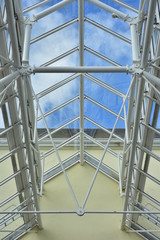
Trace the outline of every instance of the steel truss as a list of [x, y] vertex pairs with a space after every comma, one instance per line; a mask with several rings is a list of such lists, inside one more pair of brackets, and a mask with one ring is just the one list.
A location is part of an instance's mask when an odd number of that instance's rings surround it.
[[[0, 215], [0, 228], [4, 239], [16, 239], [36, 226], [42, 229], [41, 214], [66, 214], [75, 213], [79, 215], [88, 214], [122, 214], [122, 224], [121, 228], [136, 232], [146, 239], [160, 239], [160, 201], [152, 196], [152, 192], [147, 193], [145, 189], [148, 179], [158, 186], [160, 185], [160, 180], [148, 171], [154, 161], [160, 162], [160, 157], [152, 150], [154, 142], [155, 134], [160, 135], [157, 125], [159, 118], [160, 92], [160, 35], [159, 30], [160, 22], [159, 13], [160, 1], [150, 1], [140, 0], [138, 10], [120, 1], [113, 0], [117, 5], [117, 9], [97, 0], [88, 0], [88, 2], [109, 13], [115, 18], [123, 21], [130, 27], [131, 39], [116, 32], [85, 16], [85, 0], [63, 0], [48, 7], [48, 0], [40, 1], [33, 5], [23, 9], [21, 0], [0, 0], [0, 106], [2, 112], [4, 127], [0, 133], [1, 140], [7, 139], [3, 144], [8, 147], [8, 152], [0, 157], [0, 170], [4, 163], [11, 165], [13, 172], [0, 181], [1, 188], [12, 180], [16, 186], [16, 192], [7, 194], [0, 204], [1, 208]], [[78, 23], [79, 45], [38, 66], [30, 66], [29, 58], [30, 52], [30, 46], [76, 23]], [[113, 60], [111, 56], [106, 56], [85, 45], [84, 38], [84, 23], [90, 24], [97, 28], [132, 46], [132, 58], [133, 62], [131, 66], [124, 66]], [[119, 183], [121, 196], [125, 193], [124, 209], [120, 211], [85, 211], [85, 206], [99, 171]], [[63, 172], [78, 211], [40, 211], [38, 195], [43, 195], [43, 183]], [[69, 179], [65, 170], [79, 162], [82, 166], [86, 162], [96, 169], [95, 173], [82, 206], [80, 206]], [[36, 37], [31, 39], [32, 28], [39, 20], [75, 1], [78, 5], [77, 17]], [[42, 111], [41, 100], [57, 90], [78, 79], [79, 89], [79, 94], [60, 104], [47, 112]], [[96, 85], [117, 96], [123, 102], [118, 113], [105, 106], [84, 92], [84, 83], [85, 79]], [[126, 94], [116, 89], [92, 74], [93, 73], [118, 73], [129, 74], [131, 78], [130, 85]], [[38, 93], [34, 92], [32, 75], [47, 73], [73, 73], [64, 79]], [[109, 129], [85, 114], [84, 108], [86, 101], [93, 104], [116, 118], [113, 128]], [[52, 116], [69, 105], [79, 102], [79, 114], [65, 121], [60, 122], [58, 127], [53, 129], [48, 126], [47, 117]], [[51, 65], [76, 52], [79, 54], [79, 66], [57, 66]], [[85, 66], [85, 56], [86, 52], [106, 62], [107, 66]], [[71, 147], [76, 144], [78, 150], [65, 159], [61, 159], [59, 151], [65, 147]], [[117, 159], [118, 171], [103, 162], [107, 151]], [[86, 146], [98, 147], [104, 151], [102, 157], [98, 159], [89, 153]], [[46, 170], [45, 165], [48, 156], [55, 154], [58, 162]], [[117, 131], [117, 124], [120, 119], [125, 123], [125, 133], [122, 137]], [[28, 13], [43, 6], [47, 8], [29, 17], [23, 17]], [[69, 136], [61, 139], [55, 136], [61, 131], [68, 129]], [[43, 121], [46, 130], [40, 135], [37, 128], [39, 121]], [[115, 152], [111, 145], [117, 143], [123, 146], [123, 152]], [[94, 137], [97, 128], [106, 134], [105, 139]], [[120, 6], [135, 14], [135, 18], [118, 10]], [[85, 120], [95, 128], [88, 132], [85, 128]], [[41, 152], [39, 146], [45, 144], [51, 148], [47, 151]], [[22, 223], [9, 230], [7, 228], [18, 220]], [[70, 127], [75, 122], [79, 122], [79, 129], [74, 130]]]

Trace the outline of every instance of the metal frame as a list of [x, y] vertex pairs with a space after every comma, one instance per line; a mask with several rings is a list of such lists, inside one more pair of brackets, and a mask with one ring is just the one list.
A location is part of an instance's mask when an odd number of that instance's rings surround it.
[[[160, 131], [156, 128], [159, 117], [160, 95], [160, 70], [159, 66], [160, 60], [160, 43], [159, 26], [160, 22], [159, 9], [160, 1], [139, 1], [139, 10], [120, 1], [113, 0], [117, 5], [134, 13], [137, 17], [132, 17], [98, 0], [90, 0], [86, 1], [109, 13], [113, 17], [125, 22], [129, 26], [131, 35], [130, 39], [85, 16], [85, 1], [77, 0], [63, 0], [52, 6], [47, 5], [48, 0], [41, 1], [22, 10], [21, 0], [2, 0], [3, 4], [0, 8], [0, 104], [2, 111], [4, 128], [0, 134], [0, 138], [7, 138], [8, 153], [0, 157], [0, 165], [9, 159], [14, 172], [0, 182], [0, 187], [15, 179], [17, 192], [9, 196], [0, 203], [3, 209], [16, 198], [19, 204], [10, 211], [1, 212], [0, 222], [1, 230], [5, 235], [3, 239], [16, 239], [36, 226], [42, 227], [41, 214], [68, 214], [77, 213], [80, 217], [84, 214], [122, 214], [122, 230], [136, 232], [146, 239], [159, 239], [160, 225], [159, 210], [160, 202], [150, 194], [145, 192], [145, 185], [148, 178], [159, 186], [160, 180], [149, 174], [150, 160], [159, 162], [160, 158], [152, 151], [155, 133], [160, 135]], [[39, 66], [30, 66], [29, 58], [30, 52], [30, 46], [78, 22], [78, 30], [79, 42], [77, 46], [46, 62]], [[119, 183], [121, 197], [125, 189], [124, 211], [88, 211], [84, 209], [99, 171]], [[85, 45], [85, 23], [90, 24], [97, 28], [132, 46], [132, 66], [124, 66], [113, 60], [111, 56], [106, 56]], [[63, 172], [78, 211], [40, 211], [38, 195], [43, 196], [43, 183]], [[35, 38], [31, 39], [32, 27], [39, 20], [75, 1], [77, 1], [78, 11], [77, 17]], [[66, 170], [79, 162], [82, 166], [85, 162], [97, 169], [82, 205], [80, 206], [70, 183]], [[75, 80], [79, 82], [79, 94], [71, 98], [46, 112], [43, 112], [40, 102], [42, 98], [47, 98], [49, 94]], [[118, 114], [98, 101], [85, 93], [85, 80], [106, 90], [122, 100], [122, 105]], [[37, 94], [33, 91], [32, 82], [32, 75], [53, 73], [66, 73], [73, 74]], [[93, 75], [93, 73], [116, 73], [129, 74], [132, 78], [127, 92], [123, 93]], [[79, 115], [60, 123], [58, 128], [50, 129], [46, 118], [52, 116], [65, 107], [79, 101]], [[100, 123], [89, 117], [84, 111], [86, 102], [94, 105], [112, 116], [116, 119], [112, 129], [108, 129]], [[79, 66], [57, 66], [51, 65], [73, 53], [78, 51], [79, 57]], [[105, 61], [110, 66], [85, 66], [85, 52], [89, 52], [93, 56]], [[69, 157], [62, 161], [58, 151], [64, 147], [70, 147], [75, 143], [78, 150]], [[117, 161], [118, 171], [103, 163], [106, 152], [111, 153]], [[87, 145], [103, 149], [103, 156], [98, 160], [86, 151]], [[45, 163], [47, 156], [51, 156], [54, 152], [59, 163], [52, 166], [49, 170], [45, 171]], [[23, 224], [17, 229], [11, 231], [4, 228], [18, 218], [22, 218]], [[120, 119], [125, 123], [125, 133], [123, 137], [117, 134], [117, 124]], [[22, 15], [40, 7], [45, 6], [45, 10], [25, 19]], [[46, 130], [43, 135], [39, 135], [37, 128], [39, 121], [43, 121]], [[157, 228], [147, 230], [140, 220], [140, 216]], [[58, 140], [55, 135], [68, 128], [69, 136]], [[94, 136], [99, 129], [108, 135], [105, 139], [98, 139]], [[46, 142], [52, 148], [45, 152], [41, 152], [39, 145]], [[117, 153], [112, 148], [112, 144], [123, 144], [123, 151]], [[85, 128], [85, 120], [96, 128], [90, 131], [90, 136]], [[69, 126], [75, 122], [79, 122], [79, 129], [74, 132]], [[147, 199], [148, 205], [144, 206], [143, 199]], [[155, 211], [151, 210], [154, 205]], [[128, 108], [125, 107], [128, 101]]]

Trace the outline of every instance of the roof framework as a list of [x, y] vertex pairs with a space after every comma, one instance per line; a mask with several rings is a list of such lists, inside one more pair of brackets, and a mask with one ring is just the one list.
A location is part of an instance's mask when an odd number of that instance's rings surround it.
[[[5, 233], [3, 239], [16, 239], [35, 226], [42, 228], [41, 216], [44, 212], [39, 209], [38, 194], [42, 195], [43, 183], [63, 172], [77, 209], [76, 213], [81, 216], [86, 213], [85, 206], [99, 171], [101, 171], [120, 185], [120, 195], [125, 189], [125, 196], [124, 209], [119, 212], [122, 216], [122, 230], [126, 227], [140, 234], [145, 239], [159, 239], [160, 223], [159, 200], [154, 198], [151, 193], [145, 193], [145, 185], [148, 178], [159, 186], [160, 180], [148, 172], [151, 158], [159, 163], [160, 159], [152, 150], [155, 133], [160, 135], [157, 125], [159, 119], [160, 91], [159, 64], [160, 60], [159, 17], [159, 1], [150, 1], [140, 0], [138, 10], [124, 2], [113, 0], [116, 7], [112, 7], [103, 1], [93, 0], [84, 1], [64, 0], [48, 5], [50, 1], [44, 0], [24, 9], [22, 0], [1, 0], [0, 13], [0, 103], [4, 127], [0, 134], [2, 138], [7, 135], [8, 153], [0, 157], [1, 168], [10, 161], [14, 172], [0, 181], [0, 186], [4, 186], [10, 181], [15, 180], [16, 192], [3, 200], [0, 205], [4, 211], [0, 218], [1, 232]], [[39, 65], [32, 63], [32, 52], [31, 47], [50, 36], [69, 27], [78, 23], [78, 45]], [[132, 63], [125, 66], [111, 58], [112, 54], [107, 56], [85, 44], [85, 24], [90, 24], [95, 29], [99, 29], [131, 46], [132, 52]], [[95, 174], [87, 193], [82, 206], [80, 206], [65, 170], [78, 162], [82, 165], [86, 162], [96, 168]], [[77, 5], [77, 17], [37, 36], [33, 37], [34, 26], [42, 19], [74, 3], [75, 1]], [[84, 15], [87, 2], [98, 8], [103, 10], [112, 15], [114, 21], [124, 22], [130, 30], [131, 39]], [[45, 112], [42, 104], [41, 99], [55, 93], [57, 89], [61, 89], [76, 80], [79, 93]], [[101, 79], [99, 74], [106, 76], [111, 73], [115, 76], [120, 73], [124, 76], [128, 74], [130, 78], [127, 91], [123, 92]], [[108, 127], [84, 110], [86, 101], [95, 108], [99, 108], [115, 118], [113, 126]], [[94, 98], [98, 87], [117, 97], [121, 104], [118, 112]], [[45, 79], [50, 75], [60, 74], [65, 77], [67, 72], [68, 76], [52, 84], [48, 87], [37, 93], [33, 87], [35, 78], [41, 74]], [[62, 160], [58, 150], [73, 144], [77, 145], [77, 151], [70, 157]], [[119, 172], [103, 163], [106, 152], [112, 153], [119, 164]], [[102, 157], [97, 159], [86, 151], [88, 145], [101, 147], [104, 151]], [[49, 116], [56, 119], [59, 109], [63, 114], [68, 116], [66, 121], [62, 118], [57, 127], [51, 127], [48, 120]], [[55, 153], [59, 164], [45, 171], [44, 165], [47, 157]], [[68, 66], [58, 61], [78, 52], [78, 64]], [[98, 58], [104, 61], [104, 66], [97, 65], [87, 66], [86, 61], [86, 51], [94, 59]], [[85, 92], [86, 79], [97, 87], [92, 89], [93, 93], [91, 96]], [[12, 231], [8, 230], [9, 226], [19, 218], [23, 219], [22, 224]], [[110, 147], [114, 143], [123, 144], [123, 153], [118, 153]], [[39, 145], [46, 142], [50, 144], [50, 150], [44, 153], [40, 152]], [[119, 121], [124, 121], [125, 133], [122, 137], [117, 128]], [[152, 229], [147, 229], [139, 220], [140, 216], [147, 220]], [[75, 115], [66, 110], [69, 105], [71, 110], [77, 106], [79, 107], [79, 113]], [[37, 127], [41, 120], [45, 129], [42, 134], [38, 134]], [[95, 133], [99, 130], [106, 133], [108, 137], [97, 138]], [[56, 134], [62, 133], [65, 128], [69, 134], [65, 137], [55, 138]], [[17, 199], [17, 206], [12, 207], [12, 199]], [[143, 205], [143, 199], [147, 199], [148, 205]], [[85, 122], [94, 127], [87, 128]], [[54, 46], [48, 46], [53, 52]], [[112, 213], [103, 210], [103, 214]], [[32, 10], [36, 10], [36, 14], [32, 14]], [[44, 10], [40, 10], [43, 5]]]

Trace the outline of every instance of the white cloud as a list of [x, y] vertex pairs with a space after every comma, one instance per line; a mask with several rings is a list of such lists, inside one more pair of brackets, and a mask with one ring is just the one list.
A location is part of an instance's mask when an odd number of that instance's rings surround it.
[[[89, 23], [87, 23], [86, 29], [85, 40], [85, 44], [91, 48], [101, 53], [115, 61], [123, 65], [126, 65], [122, 63], [125, 62], [125, 57], [128, 64], [131, 60], [132, 53], [131, 50], [131, 46], [127, 43], [110, 34], [105, 32]], [[130, 33], [129, 26], [125, 23], [118, 19], [113, 19], [111, 15], [111, 14], [106, 13], [99, 11], [98, 15], [93, 13], [87, 15], [87, 17], [94, 20], [108, 28], [124, 36], [129, 37], [130, 37]]]
[[[78, 27], [75, 23], [74, 25], [60, 31], [34, 44], [31, 48], [31, 65], [35, 65], [38, 66], [48, 61], [69, 50], [78, 45]], [[85, 44], [90, 47], [97, 51], [102, 53], [114, 60], [120, 62], [122, 57], [126, 57], [126, 62], [131, 58], [131, 54], [127, 54], [132, 52], [129, 45], [123, 42], [101, 30], [91, 25], [92, 24], [85, 23], [85, 31], [86, 29], [85, 38]], [[49, 94], [40, 100], [41, 106], [44, 112], [48, 111], [52, 108], [60, 104], [73, 97], [79, 85], [78, 81], [73, 81], [68, 84], [64, 86]], [[41, 20], [33, 26], [33, 32], [32, 37], [35, 37], [54, 28], [63, 23], [67, 20], [68, 16], [63, 14], [59, 12], [55, 12], [55, 13], [48, 16], [44, 19], [45, 21]], [[116, 31], [118, 30], [120, 34], [127, 36], [131, 35], [128, 27], [125, 22], [122, 26], [118, 25], [119, 21], [118, 19], [113, 19], [111, 15], [100, 10], [98, 13], [91, 13], [86, 16], [90, 18], [111, 29]], [[65, 78], [69, 74], [36, 74], [33, 78], [33, 86], [36, 92], [36, 93], [40, 92]], [[78, 54], [73, 54], [59, 61], [54, 64], [56, 66], [73, 66], [78, 64]], [[62, 119], [65, 114], [62, 109], [59, 113]], [[95, 57], [96, 65], [101, 64], [99, 59]], [[74, 108], [71, 112], [66, 113], [72, 115], [74, 112]], [[90, 62], [89, 57], [86, 61]]]
[[[30, 57], [30, 65], [32, 66], [34, 65], [39, 66], [44, 63], [75, 47], [78, 46], [78, 29], [75, 24], [68, 27], [36, 43], [31, 46]], [[75, 96], [78, 91], [79, 85], [78, 81], [74, 80], [39, 100], [44, 113], [54, 107], [59, 105], [66, 101]], [[62, 80], [71, 75], [72, 74], [61, 73], [63, 74], [36, 74], [32, 77], [32, 81], [33, 87], [36, 93], [38, 93]], [[40, 21], [33, 26], [33, 31], [32, 38], [37, 36], [59, 25], [63, 24], [66, 20], [67, 16], [63, 15], [58, 12], [54, 12], [56, 13], [50, 15], [45, 18], [45, 21]], [[58, 66], [73, 66], [78, 64], [78, 52], [68, 56], [51, 65]], [[58, 114], [62, 114], [61, 110]], [[74, 108], [73, 111], [74, 114]]]
[[[31, 66], [35, 65], [38, 66], [77, 46], [78, 46], [78, 27], [77, 23], [76, 23], [36, 43], [31, 46], [30, 57], [30, 64]], [[129, 60], [131, 56], [129, 46], [121, 41], [117, 41], [117, 38], [114, 37], [91, 25], [87, 23], [86, 25], [85, 44], [97, 51], [102, 53], [114, 60], [119, 60], [125, 56]], [[41, 100], [41, 105], [44, 112], [48, 107], [48, 106], [53, 107], [58, 105], [62, 103], [68, 99], [74, 96], [75, 93], [78, 92], [79, 85], [78, 81], [73, 81], [50, 94]], [[48, 31], [64, 23], [70, 19], [70, 12], [64, 14], [58, 11], [49, 15], [43, 19], [35, 23], [32, 30], [32, 39], [39, 35]], [[70, 74], [37, 74], [34, 76], [32, 76], [33, 87], [36, 93], [40, 92], [67, 77]], [[101, 10], [98, 12], [89, 14], [86, 16], [114, 30], [118, 30], [122, 35], [129, 36], [129, 27], [123, 28], [123, 26], [117, 25], [118, 21], [117, 19], [112, 19], [111, 14], [104, 14]], [[55, 63], [54, 65], [59, 66], [73, 66], [78, 64], [78, 54], [73, 54]], [[35, 14], [43, 9], [43, 7], [40, 8], [33, 10], [31, 14]], [[98, 58], [95, 58], [97, 64], [98, 66]], [[31, 16], [30, 12], [29, 14], [30, 18]], [[86, 60], [89, 62], [89, 59]]]

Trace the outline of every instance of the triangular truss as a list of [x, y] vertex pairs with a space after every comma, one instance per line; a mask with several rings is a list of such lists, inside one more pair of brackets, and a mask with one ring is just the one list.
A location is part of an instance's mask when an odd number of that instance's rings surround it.
[[[5, 142], [8, 147], [8, 152], [0, 157], [0, 170], [7, 164], [13, 168], [12, 172], [2, 178], [0, 186], [4, 187], [10, 181], [15, 181], [16, 187], [16, 192], [4, 195], [0, 204], [1, 208], [0, 228], [4, 239], [15, 239], [37, 225], [42, 228], [38, 194], [42, 195], [43, 189], [43, 183], [63, 172], [75, 203], [78, 215], [85, 215], [85, 206], [99, 170], [118, 183], [119, 183], [121, 196], [125, 192], [124, 209], [120, 212], [122, 216], [122, 230], [126, 227], [138, 233], [146, 239], [159, 239], [160, 214], [159, 210], [160, 202], [150, 193], [144, 191], [148, 179], [159, 186], [160, 180], [148, 171], [153, 161], [158, 166], [160, 159], [158, 155], [152, 151], [154, 137], [160, 135], [159, 127], [160, 83], [159, 73], [160, 53], [159, 26], [160, 26], [159, 11], [160, 1], [140, 0], [138, 4], [139, 10], [119, 0], [106, 1], [90, 0], [37, 1], [32, 6], [22, 0], [0, 0], [0, 81], [1, 133], [1, 143]], [[79, 162], [82, 166], [86, 162], [97, 169], [82, 205], [80, 206], [65, 170]], [[119, 166], [118, 171], [107, 164], [106, 152], [114, 156]], [[70, 146], [75, 147], [71, 155], [62, 160], [59, 152]], [[103, 154], [99, 159], [88, 151], [89, 146], [103, 149]], [[22, 225], [10, 232], [6, 228], [18, 218], [22, 218]], [[55, 160], [50, 167], [46, 168], [47, 157], [52, 155]], [[123, 147], [123, 151], [117, 153], [111, 146], [115, 143]], [[40, 151], [39, 145], [51, 146], [49, 150], [44, 152]], [[146, 220], [146, 226], [141, 220], [141, 216]], [[57, 18], [61, 19], [60, 23], [56, 23]], [[103, 15], [104, 19], [100, 19], [98, 15]], [[53, 24], [53, 28], [49, 27], [49, 24]], [[17, 205], [12, 205], [15, 200]], [[150, 230], [145, 228], [151, 226]]]

